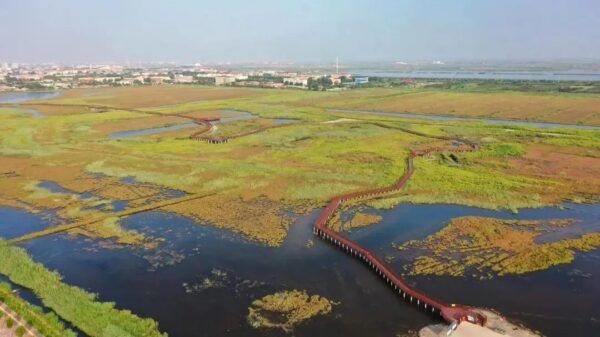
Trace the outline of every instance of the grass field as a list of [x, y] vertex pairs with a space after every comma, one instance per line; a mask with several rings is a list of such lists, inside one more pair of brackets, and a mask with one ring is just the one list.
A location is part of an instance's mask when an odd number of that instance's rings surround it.
[[496, 92], [486, 93], [456, 92], [436, 90], [396, 89], [366, 89], [345, 93], [331, 94], [326, 97], [309, 97], [298, 100], [294, 104], [329, 108], [411, 113], [504, 119], [576, 124], [600, 125], [600, 97], [596, 95], [578, 95], [540, 94], [513, 92]]

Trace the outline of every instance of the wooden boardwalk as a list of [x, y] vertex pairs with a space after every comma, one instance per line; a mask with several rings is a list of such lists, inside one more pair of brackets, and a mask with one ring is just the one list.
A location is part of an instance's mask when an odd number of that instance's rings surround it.
[[[421, 308], [432, 313], [437, 313], [449, 323], [458, 323], [465, 321], [482, 325], [486, 324], [486, 317], [474, 310], [466, 306], [445, 303], [426, 294], [411, 286], [375, 255], [369, 250], [350, 240], [327, 226], [329, 221], [344, 202], [365, 198], [369, 198], [391, 193], [398, 192], [403, 189], [414, 173], [414, 158], [423, 156], [429, 153], [444, 150], [440, 148], [429, 148], [421, 151], [411, 151], [407, 161], [407, 170], [396, 183], [391, 186], [352, 193], [344, 194], [333, 197], [314, 223], [314, 234], [338, 247], [348, 254], [357, 258], [366, 264], [403, 298]], [[476, 144], [459, 138], [435, 137], [441, 139], [451, 141], [461, 145], [451, 151], [458, 152], [474, 151], [480, 147]], [[410, 131], [421, 136], [422, 134]]]

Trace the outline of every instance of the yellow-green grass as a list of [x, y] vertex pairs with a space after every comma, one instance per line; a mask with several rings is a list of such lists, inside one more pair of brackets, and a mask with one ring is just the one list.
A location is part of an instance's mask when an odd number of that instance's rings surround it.
[[[485, 123], [413, 120], [325, 111], [328, 105], [394, 100], [409, 96], [429, 97], [431, 104], [437, 104], [436, 92], [416, 93], [412, 90], [382, 89], [327, 93], [299, 91], [172, 86], [123, 89], [97, 89], [68, 91], [63, 96], [43, 103], [103, 105], [147, 110], [162, 113], [165, 117], [130, 111], [110, 110], [100, 113], [88, 109], [63, 115], [57, 109], [52, 115], [42, 119], [11, 117], [0, 126], [0, 152], [4, 157], [3, 171], [13, 171], [12, 166], [23, 175], [0, 187], [4, 204], [16, 205], [20, 202], [35, 208], [44, 206], [41, 201], [26, 196], [23, 189], [29, 181], [51, 180], [63, 185], [75, 186], [73, 181], [89, 174], [102, 174], [114, 178], [133, 177], [141, 182], [193, 193], [227, 192], [222, 202], [240, 197], [246, 200], [263, 197], [282, 206], [303, 203], [312, 207], [323, 203], [336, 194], [389, 185], [398, 179], [405, 169], [409, 149], [447, 145], [439, 140], [407, 133], [395, 128], [399, 127], [437, 136], [461, 136], [482, 143], [482, 150], [469, 154], [461, 154], [453, 159], [449, 154], [416, 160], [416, 173], [404, 193], [374, 203], [381, 207], [403, 202], [447, 202], [493, 208], [539, 207], [567, 200], [581, 199], [581, 193], [592, 194], [595, 185], [592, 171], [578, 187], [558, 173], [543, 174], [515, 170], [521, 165], [513, 161], [528, 157], [533, 144], [571, 151], [573, 155], [600, 159], [600, 137], [597, 131], [573, 130], [543, 130], [532, 127], [509, 127]], [[113, 139], [106, 136], [113, 132], [173, 123], [179, 117], [165, 116], [181, 113], [197, 116], [213, 115], [223, 108], [251, 112], [265, 118], [296, 118], [299, 122], [231, 140], [228, 144], [214, 145], [191, 140], [187, 137], [197, 129], [192, 128], [148, 137]], [[262, 119], [220, 123], [213, 136], [227, 136], [256, 129], [272, 122]], [[322, 123], [344, 117], [356, 119], [350, 123]], [[207, 213], [211, 222], [218, 226], [219, 220]], [[85, 207], [80, 201], [75, 201], [75, 209]], [[589, 97], [572, 96], [585, 101]]]
[[600, 233], [585, 233], [579, 237], [538, 244], [535, 239], [543, 233], [558, 231], [577, 222], [571, 219], [556, 219], [533, 221], [506, 220], [480, 217], [461, 217], [453, 219], [448, 226], [422, 240], [414, 240], [397, 247], [401, 249], [418, 249], [424, 252], [410, 264], [409, 270], [412, 274], [423, 275], [445, 275], [462, 276], [469, 272], [480, 278], [489, 278], [496, 275], [521, 274], [547, 269], [557, 265], [571, 263], [574, 259], [577, 252], [589, 252], [600, 247]]
[[48, 270], [42, 265], [33, 261], [23, 248], [6, 245], [0, 241], [0, 273], [7, 276], [12, 282], [32, 290], [41, 300], [44, 305], [51, 309], [62, 318], [75, 326], [91, 337], [108, 337], [167, 336], [158, 330], [158, 324], [151, 319], [140, 318], [129, 311], [116, 308], [114, 303], [98, 301], [96, 295], [87, 292], [79, 288], [65, 284], [58, 273]]
[[9, 283], [0, 283], [0, 302], [5, 304], [18, 315], [34, 327], [41, 335], [48, 337], [75, 337], [76, 335], [73, 331], [65, 327], [65, 325], [53, 311], [45, 313], [43, 309], [37, 306], [35, 306], [24, 300], [14, 293]]
[[370, 89], [359, 91], [306, 99], [306, 102], [299, 101], [294, 104], [320, 107], [379, 111], [419, 113], [424, 114], [462, 116], [552, 122], [558, 123], [600, 125], [600, 98], [596, 95], [547, 94], [514, 92], [501, 92], [479, 93], [457, 92], [439, 90], [375, 89]]

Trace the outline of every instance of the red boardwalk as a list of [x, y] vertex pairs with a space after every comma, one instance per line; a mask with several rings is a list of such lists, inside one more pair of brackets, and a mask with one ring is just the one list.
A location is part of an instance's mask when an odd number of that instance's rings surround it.
[[[420, 307], [433, 312], [437, 312], [449, 323], [467, 321], [478, 324], [485, 325], [486, 317], [465, 306], [460, 306], [446, 303], [431, 297], [409, 285], [398, 275], [370, 251], [327, 227], [327, 223], [343, 202], [356, 199], [373, 197], [392, 192], [397, 192], [403, 188], [411, 177], [414, 171], [413, 161], [415, 157], [423, 156], [429, 153], [443, 150], [439, 148], [430, 148], [419, 151], [411, 151], [408, 160], [407, 172], [392, 186], [341, 195], [334, 197], [320, 214], [314, 225], [314, 233], [324, 239], [336, 245], [348, 253], [363, 261], [379, 275], [404, 298]], [[207, 134], [214, 130], [213, 122], [220, 119], [193, 119], [195, 123], [205, 125], [204, 129], [194, 133], [189, 138], [203, 141], [213, 144], [227, 143], [230, 138], [207, 136]], [[447, 137], [433, 137], [438, 139], [450, 141], [456, 146], [452, 152], [474, 151], [478, 149], [478, 144], [462, 139]], [[403, 131], [423, 136], [432, 137], [418, 132], [407, 129], [402, 129]], [[235, 137], [256, 133], [263, 130], [261, 129], [234, 136]]]
[[[379, 275], [404, 298], [420, 307], [433, 312], [437, 312], [449, 323], [467, 321], [482, 325], [486, 324], [486, 317], [468, 307], [450, 304], [431, 297], [407, 284], [404, 280], [370, 251], [327, 227], [327, 222], [343, 202], [356, 199], [376, 196], [401, 190], [406, 184], [414, 172], [413, 158], [440, 150], [436, 147], [420, 151], [411, 151], [408, 160], [407, 172], [392, 186], [365, 191], [340, 195], [333, 198], [321, 213], [314, 224], [314, 234], [332, 243], [351, 255], [363, 261]], [[477, 144], [461, 139], [439, 137], [440, 139], [449, 140], [455, 143], [459, 143], [461, 147], [455, 148], [456, 152], [472, 151], [479, 149]]]

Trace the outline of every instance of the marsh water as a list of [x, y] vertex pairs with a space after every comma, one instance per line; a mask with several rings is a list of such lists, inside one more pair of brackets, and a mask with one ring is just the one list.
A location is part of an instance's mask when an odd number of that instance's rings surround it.
[[[20, 92], [0, 93], [0, 103], [12, 103], [16, 104], [28, 101], [54, 98], [59, 96], [60, 92], [51, 91], [47, 92]], [[34, 118], [43, 118], [44, 116], [39, 110], [31, 108], [19, 107], [12, 107], [21, 111], [28, 114]]]
[[61, 92], [53, 91], [27, 91], [25, 92], [14, 92], [0, 93], [0, 103], [20, 103], [33, 100], [37, 100], [54, 98], [59, 96]]
[[[190, 128], [198, 127], [198, 123], [181, 123], [167, 126], [144, 129], [131, 130], [113, 133], [108, 136], [112, 139], [119, 139], [150, 135], [158, 134], [173, 131]], [[256, 119], [260, 117], [257, 115], [242, 111], [232, 110], [220, 110], [221, 113], [226, 116], [221, 118], [213, 124], [218, 124], [244, 120]], [[271, 119], [274, 124], [287, 124], [297, 122], [293, 119], [281, 118], [275, 118]]]
[[[393, 336], [439, 321], [397, 298], [391, 290], [365, 266], [333, 247], [312, 237], [312, 223], [317, 215], [316, 211], [308, 215], [298, 217], [283, 245], [278, 248], [269, 248], [252, 242], [230, 231], [217, 229], [174, 214], [159, 212], [142, 213], [125, 219], [123, 225], [164, 241], [155, 251], [136, 248], [110, 248], [101, 241], [69, 236], [62, 234], [38, 239], [22, 244], [36, 260], [64, 275], [66, 282], [100, 294], [102, 301], [115, 301], [120, 308], [127, 308], [140, 315], [155, 318], [163, 330], [173, 337], [218, 336], [276, 336], [289, 335], [280, 330], [255, 330], [246, 322], [247, 308], [254, 299], [280, 290], [303, 289], [339, 302], [329, 315], [315, 318], [297, 327], [290, 336]], [[600, 293], [600, 252], [578, 254], [574, 263], [520, 276], [499, 277], [491, 280], [445, 277], [410, 277], [408, 281], [446, 301], [493, 308], [550, 336], [592, 335], [598, 328]], [[348, 233], [352, 238], [381, 256], [393, 257], [392, 266], [400, 272], [405, 260], [401, 252], [392, 248], [391, 244], [422, 238], [443, 228], [452, 217], [474, 215], [516, 219], [573, 218], [581, 221], [568, 235], [576, 236], [582, 232], [600, 230], [600, 205], [565, 205], [565, 209], [553, 208], [524, 210], [517, 214], [450, 205], [415, 205], [403, 204], [391, 210], [375, 211], [383, 216], [382, 223]], [[0, 207], [0, 217], [4, 220], [0, 229], [0, 236], [9, 237], [44, 228], [52, 215], [33, 215], [21, 210]], [[307, 248], [308, 240], [314, 240], [314, 246]]]
[[129, 138], [141, 136], [157, 134], [189, 128], [194, 128], [199, 126], [195, 123], [181, 123], [183, 124], [178, 124], [167, 126], [153, 128], [133, 130], [126, 131], [113, 133], [108, 136], [112, 139], [116, 139]]

